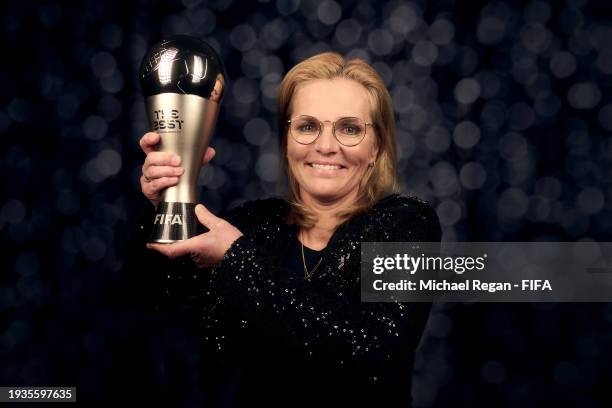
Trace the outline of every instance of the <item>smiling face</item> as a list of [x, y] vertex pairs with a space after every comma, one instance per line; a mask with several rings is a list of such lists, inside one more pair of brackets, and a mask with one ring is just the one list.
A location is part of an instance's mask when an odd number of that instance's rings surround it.
[[[304, 145], [297, 142], [287, 133], [287, 156], [290, 172], [299, 185], [301, 199], [306, 203], [323, 203], [328, 204], [350, 202], [357, 197], [360, 183], [370, 164], [374, 162], [378, 151], [375, 128], [367, 126], [366, 135], [360, 144], [350, 147], [340, 144], [333, 135], [331, 123], [326, 123], [320, 135], [312, 144]], [[291, 118], [303, 115], [315, 117], [321, 122], [326, 121], [334, 122], [343, 117], [357, 117], [368, 123], [372, 122], [370, 101], [367, 90], [358, 82], [342, 78], [332, 79], [312, 80], [299, 87], [293, 97], [290, 112]]]

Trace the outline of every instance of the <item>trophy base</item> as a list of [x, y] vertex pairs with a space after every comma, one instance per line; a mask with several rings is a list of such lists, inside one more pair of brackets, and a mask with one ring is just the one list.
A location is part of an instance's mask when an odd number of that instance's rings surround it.
[[161, 202], [158, 206], [154, 219], [149, 242], [154, 243], [171, 243], [188, 239], [205, 232], [205, 228], [199, 222], [195, 214], [195, 209], [196, 203], [170, 202]]

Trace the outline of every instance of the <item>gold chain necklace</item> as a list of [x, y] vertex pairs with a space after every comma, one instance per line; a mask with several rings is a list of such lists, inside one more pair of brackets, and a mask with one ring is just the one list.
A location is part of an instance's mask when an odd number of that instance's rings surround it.
[[320, 265], [322, 261], [322, 256], [311, 271], [308, 271], [306, 264], [304, 252], [304, 246], [302, 242], [300, 240], [301, 248], [301, 254], [303, 263], [305, 280], [310, 281], [311, 278]]

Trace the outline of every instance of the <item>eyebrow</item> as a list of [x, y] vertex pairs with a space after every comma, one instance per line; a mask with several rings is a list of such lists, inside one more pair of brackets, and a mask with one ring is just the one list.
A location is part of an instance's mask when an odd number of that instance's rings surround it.
[[[346, 115], [342, 115], [338, 116], [335, 120], [329, 120], [331, 121], [335, 121], [342, 118], [351, 117], [360, 118], [366, 121], [368, 121], [369, 120], [365, 119], [366, 115], [361, 116], [357, 114], [348, 114]], [[289, 118], [293, 118], [301, 116], [307, 116], [312, 117], [318, 120], [322, 120], [317, 115], [307, 114], [293, 114]]]

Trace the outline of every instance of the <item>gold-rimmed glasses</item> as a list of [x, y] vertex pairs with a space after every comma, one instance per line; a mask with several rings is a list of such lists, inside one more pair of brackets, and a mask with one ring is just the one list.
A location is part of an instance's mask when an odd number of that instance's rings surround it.
[[349, 147], [358, 145], [365, 138], [367, 126], [375, 127], [375, 123], [369, 123], [357, 117], [342, 117], [334, 122], [330, 121], [321, 121], [314, 117], [306, 115], [300, 115], [286, 122], [291, 136], [296, 142], [305, 145], [313, 143], [320, 135], [326, 123], [332, 124], [332, 133], [338, 142], [343, 145]]

